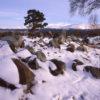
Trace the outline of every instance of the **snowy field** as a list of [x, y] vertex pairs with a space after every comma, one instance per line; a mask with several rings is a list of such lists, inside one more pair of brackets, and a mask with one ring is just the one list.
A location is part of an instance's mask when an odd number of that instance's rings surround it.
[[[85, 66], [91, 66], [95, 67], [100, 68], [100, 49], [88, 47], [89, 46], [84, 46], [88, 49], [85, 52], [76, 50], [74, 52], [66, 51], [68, 43], [66, 42], [60, 45], [60, 48], [48, 47], [46, 44], [52, 39], [44, 38], [43, 41], [39, 42], [40, 38], [36, 38], [30, 39], [26, 37], [24, 37], [25, 46], [27, 47], [28, 46], [32, 47], [34, 50], [34, 52], [38, 51], [42, 51], [45, 55], [46, 57], [46, 61], [44, 62], [38, 59], [36, 55], [31, 53], [27, 48], [17, 49], [17, 52], [15, 53], [12, 51], [9, 45], [6, 41], [0, 41], [0, 78], [1, 78], [10, 83], [16, 86], [17, 88], [13, 90], [8, 89], [10, 88], [0, 87], [0, 100], [100, 100], [100, 79], [98, 79], [92, 76], [92, 74], [83, 70]], [[26, 86], [27, 85], [23, 85], [19, 84], [19, 77], [18, 70], [15, 64], [12, 60], [12, 58], [20, 58], [25, 59], [29, 57], [33, 59], [36, 58], [39, 65], [41, 68], [34, 70], [30, 69], [35, 75], [35, 80], [33, 81], [34, 85], [32, 88], [33, 94], [31, 93], [25, 93], [24, 90]], [[50, 73], [49, 66], [53, 70], [57, 69], [55, 64], [51, 62], [51, 59], [55, 59], [64, 62], [66, 67], [64, 70], [64, 74], [60, 74], [56, 76], [55, 76]], [[83, 62], [83, 64], [77, 66], [77, 71], [75, 71], [72, 69], [72, 65], [75, 59], [77, 59]], [[71, 44], [74, 44], [76, 49], [79, 45], [79, 44], [72, 41], [71, 40]]]

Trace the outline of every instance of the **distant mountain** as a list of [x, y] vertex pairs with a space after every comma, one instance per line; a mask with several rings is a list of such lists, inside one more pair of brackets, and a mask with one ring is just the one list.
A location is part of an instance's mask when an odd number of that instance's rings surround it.
[[68, 24], [64, 24], [60, 23], [62, 24], [50, 24], [46, 27], [48, 28], [59, 29], [71, 29], [69, 28], [76, 29], [100, 29], [100, 24], [98, 24], [95, 26], [94, 26], [90, 24], [74, 24], [72, 25]]

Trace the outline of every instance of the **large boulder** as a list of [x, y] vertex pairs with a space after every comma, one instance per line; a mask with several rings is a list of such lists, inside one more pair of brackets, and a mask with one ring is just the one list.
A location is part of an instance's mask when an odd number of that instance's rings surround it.
[[91, 73], [93, 77], [94, 77], [98, 79], [100, 79], [100, 68], [90, 66], [86, 66], [85, 65], [84, 70]]
[[52, 62], [56, 65], [56, 69], [54, 70], [53, 71], [51, 67], [49, 67], [49, 69], [50, 73], [55, 76], [59, 75], [60, 74], [64, 74], [64, 71], [66, 67], [65, 63], [61, 61], [54, 59], [52, 59], [51, 62]]
[[35, 69], [36, 70], [40, 68], [39, 64], [38, 63], [36, 57], [35, 59], [31, 60], [28, 61], [28, 64], [31, 69]]
[[77, 59], [75, 59], [72, 65], [72, 69], [75, 71], [77, 71], [77, 66], [79, 65], [83, 65], [83, 62]]
[[42, 51], [38, 51], [35, 53], [37, 57], [40, 61], [45, 62], [46, 61], [46, 57], [44, 53]]
[[73, 44], [69, 44], [67, 47], [67, 51], [74, 52], [75, 50], [75, 46]]
[[25, 84], [29, 84], [30, 83], [34, 80], [35, 76], [25, 63], [24, 63], [17, 59], [14, 58], [12, 59], [16, 66], [17, 66], [19, 74], [20, 82], [18, 83], [25, 85]]
[[16, 86], [10, 83], [9, 83], [3, 79], [1, 77], [0, 79], [0, 86], [6, 88], [13, 90], [17, 88]]

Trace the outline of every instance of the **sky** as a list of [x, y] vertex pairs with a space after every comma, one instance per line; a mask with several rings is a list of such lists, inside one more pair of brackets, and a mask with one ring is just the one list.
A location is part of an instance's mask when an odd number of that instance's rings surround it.
[[71, 16], [69, 12], [69, 5], [68, 0], [0, 0], [0, 28], [24, 28], [24, 17], [27, 15], [27, 11], [30, 9], [35, 9], [39, 10], [44, 13], [46, 20], [47, 23], [50, 24], [76, 24], [87, 23], [88, 21], [87, 22], [87, 17], [83, 17], [78, 15]]

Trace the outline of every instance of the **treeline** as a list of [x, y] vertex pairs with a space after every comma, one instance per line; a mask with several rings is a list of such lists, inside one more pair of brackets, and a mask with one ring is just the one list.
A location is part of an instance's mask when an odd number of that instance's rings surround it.
[[[63, 33], [67, 35], [65, 36], [69, 36], [84, 37], [88, 36], [91, 37], [96, 36], [100, 36], [100, 29], [90, 29], [86, 30], [76, 29], [67, 29], [69, 30], [61, 29], [53, 29], [43, 28], [45, 29], [41, 29], [33, 32], [33, 36], [38, 37], [42, 37], [40, 36], [45, 37], [53, 37], [53, 38], [57, 37], [62, 34], [63, 34]], [[0, 37], [8, 36], [15, 35], [27, 35], [28, 34], [27, 30], [16, 30], [18, 31], [14, 30], [13, 31], [5, 30], [7, 31], [2, 30], [4, 31], [0, 31]]]

